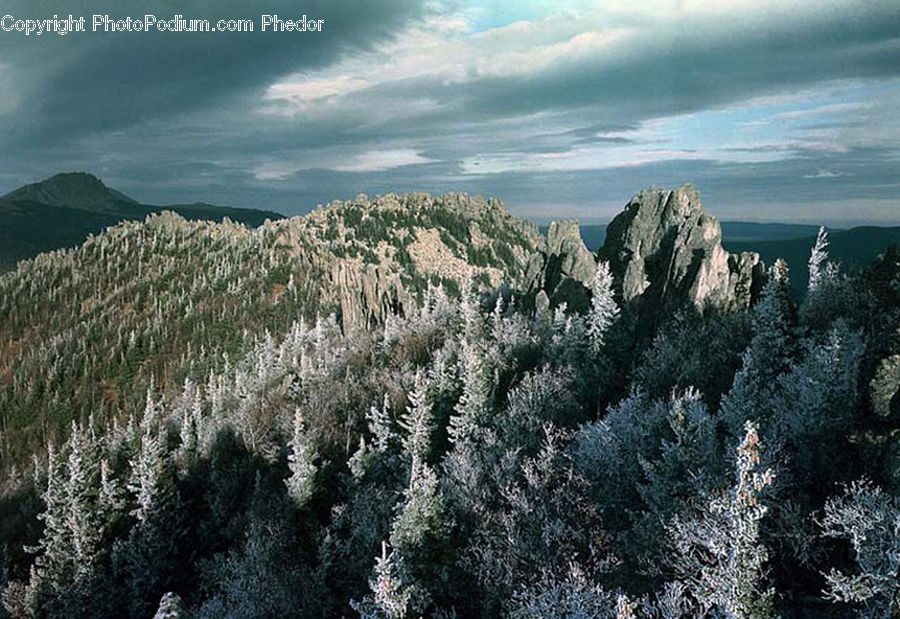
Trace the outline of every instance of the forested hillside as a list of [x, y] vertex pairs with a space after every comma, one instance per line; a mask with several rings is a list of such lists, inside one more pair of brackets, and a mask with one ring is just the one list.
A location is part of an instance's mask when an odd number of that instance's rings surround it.
[[98, 233], [124, 220], [142, 220], [149, 215], [167, 210], [178, 213], [187, 219], [221, 221], [225, 218], [257, 227], [267, 219], [275, 220], [283, 218], [280, 214], [270, 211], [224, 207], [205, 204], [181, 204], [162, 207], [143, 204], [105, 185], [100, 179], [85, 173], [64, 173], [19, 188], [0, 197], [0, 273], [14, 267], [17, 261], [35, 256], [39, 253], [80, 245], [89, 235]]
[[[900, 243], [900, 227], [885, 227], [864, 226], [843, 230], [829, 231], [829, 253], [832, 260], [841, 264], [845, 271], [863, 268], [874, 260], [888, 248]], [[807, 259], [809, 248], [815, 239], [815, 232], [799, 238], [754, 242], [741, 241], [725, 242], [727, 248], [737, 251], [758, 251], [763, 259], [771, 262], [780, 257], [796, 266], [795, 271], [796, 277], [792, 287], [797, 297], [803, 294], [803, 284], [808, 276]]]
[[117, 226], [74, 249], [41, 255], [0, 278], [0, 401], [6, 481], [0, 512], [2, 605], [11, 617], [287, 617], [649, 617], [898, 616], [900, 597], [900, 249], [892, 249], [865, 270], [843, 273], [829, 260], [827, 236], [820, 235], [805, 257], [807, 294], [799, 307], [789, 293], [795, 264], [763, 264], [756, 253], [729, 254], [722, 248], [720, 224], [705, 212], [693, 187], [638, 193], [614, 222], [598, 256], [587, 251], [574, 224], [553, 224], [545, 237], [494, 202], [463, 196], [392, 195], [329, 205], [308, 216], [249, 229], [237, 224], [191, 223], [171, 213]]

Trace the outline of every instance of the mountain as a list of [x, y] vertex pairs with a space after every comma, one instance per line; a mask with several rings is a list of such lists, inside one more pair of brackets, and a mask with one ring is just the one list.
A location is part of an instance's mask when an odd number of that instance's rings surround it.
[[[631, 616], [852, 616], [853, 607], [835, 600], [848, 578], [894, 584], [897, 570], [880, 559], [898, 543], [900, 468], [900, 247], [891, 248], [869, 268], [844, 276], [824, 267], [817, 285], [799, 304], [791, 301], [781, 269], [763, 285], [763, 265], [757, 252], [731, 253], [723, 247], [720, 225], [703, 207], [698, 190], [687, 186], [639, 192], [610, 224], [599, 257], [586, 248], [576, 222], [553, 222], [542, 236], [535, 225], [511, 216], [500, 201], [464, 195], [393, 194], [333, 203], [304, 216], [249, 226], [231, 221], [189, 221], [171, 210], [111, 226], [74, 247], [22, 260], [0, 282], [0, 617], [160, 617], [485, 616], [508, 617], [611, 616], [615, 607]], [[42, 200], [76, 200], [77, 190], [29, 192]], [[890, 616], [896, 586], [874, 601]]]
[[138, 202], [119, 192], [109, 188], [98, 178], [90, 174], [76, 172], [74, 173], [61, 173], [39, 182], [26, 185], [1, 197], [0, 200], [14, 202], [27, 202], [59, 207], [68, 207], [96, 213], [115, 212], [128, 205], [139, 206]]
[[99, 179], [87, 173], [65, 173], [56, 175], [43, 181], [24, 186], [0, 197], [0, 271], [11, 268], [17, 261], [43, 252], [78, 245], [89, 235], [126, 220], [141, 220], [151, 213], [169, 210], [176, 212], [188, 219], [221, 221], [224, 217], [256, 227], [268, 219], [281, 219], [281, 215], [274, 212], [196, 204], [158, 206], [142, 204], [122, 193], [108, 187]]
[[778, 223], [765, 223], [730, 221], [724, 221], [721, 225], [724, 242], [728, 243], [741, 242], [763, 242], [792, 239], [815, 236], [818, 230], [818, 225]]
[[[830, 259], [840, 262], [847, 268], [858, 268], [869, 264], [894, 244], [900, 244], [900, 227], [882, 227], [867, 226], [843, 230], [828, 230], [829, 245], [827, 249]], [[808, 262], [811, 250], [815, 242], [815, 232], [807, 236], [799, 238], [756, 242], [735, 242], [725, 239], [724, 244], [729, 251], [757, 251], [765, 263], [771, 265], [778, 258], [784, 259], [790, 267], [791, 288], [796, 296], [801, 295], [806, 288], [808, 277]]]
[[414, 315], [428, 289], [437, 287], [457, 299], [470, 280], [477, 290], [492, 290], [503, 284], [519, 292], [521, 304], [533, 304], [540, 295], [547, 306], [568, 302], [585, 307], [595, 262], [579, 238], [577, 225], [554, 226], [550, 240], [539, 235], [536, 225], [511, 216], [501, 202], [463, 195], [391, 194], [370, 201], [364, 194], [351, 201], [333, 203], [300, 217], [270, 221], [253, 229], [235, 222], [190, 221], [173, 212], [151, 215], [143, 221], [125, 222], [92, 236], [77, 248], [40, 255], [20, 262], [14, 270], [0, 277], [0, 352], [0, 409], [7, 462], [62, 434], [70, 422], [103, 408], [103, 416], [137, 410], [150, 385], [165, 392], [189, 378], [199, 382], [227, 356], [246, 351], [248, 334], [284, 335], [299, 318], [315, 325], [317, 317], [334, 316], [345, 334], [381, 326], [394, 314]]

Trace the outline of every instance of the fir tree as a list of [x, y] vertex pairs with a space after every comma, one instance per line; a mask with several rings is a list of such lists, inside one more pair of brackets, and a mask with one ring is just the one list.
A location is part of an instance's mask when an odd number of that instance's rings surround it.
[[674, 569], [699, 605], [698, 611], [705, 614], [711, 612], [738, 619], [771, 616], [774, 591], [764, 586], [764, 567], [768, 558], [768, 552], [760, 540], [759, 523], [768, 511], [761, 499], [761, 493], [772, 483], [773, 475], [769, 469], [759, 473], [760, 455], [760, 441], [755, 425], [748, 421], [745, 427], [745, 435], [737, 450], [734, 485], [726, 492], [714, 497], [709, 501], [707, 510], [701, 512], [693, 519], [675, 518], [669, 528], [675, 547]]
[[294, 418], [294, 430], [288, 457], [288, 465], [291, 475], [284, 481], [289, 495], [294, 501], [297, 507], [302, 507], [307, 504], [315, 492], [317, 467], [315, 463], [317, 452], [315, 446], [310, 439], [304, 424], [301, 411], [297, 409]]
[[589, 312], [587, 334], [590, 339], [593, 350], [597, 352], [603, 346], [606, 333], [619, 314], [619, 308], [614, 298], [613, 285], [613, 279], [608, 262], [600, 261], [597, 266], [592, 288], [591, 308]]
[[809, 276], [808, 281], [808, 291], [812, 292], [816, 290], [822, 282], [824, 265], [828, 258], [827, 248], [829, 244], [824, 226], [821, 226], [819, 230], [809, 258], [808, 267]]
[[849, 540], [856, 568], [852, 573], [833, 568], [826, 573], [828, 584], [827, 596], [836, 601], [854, 603], [859, 607], [859, 616], [875, 619], [888, 619], [900, 613], [900, 499], [885, 492], [868, 481], [856, 481], [846, 488], [843, 495], [830, 499], [826, 504], [821, 524], [825, 536]]

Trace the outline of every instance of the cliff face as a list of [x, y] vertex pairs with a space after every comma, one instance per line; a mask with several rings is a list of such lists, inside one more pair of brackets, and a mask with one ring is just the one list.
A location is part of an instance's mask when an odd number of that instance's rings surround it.
[[632, 304], [644, 313], [657, 313], [686, 301], [701, 311], [708, 309], [733, 310], [747, 307], [759, 292], [764, 276], [764, 268], [757, 253], [730, 254], [721, 247], [721, 231], [718, 221], [706, 213], [701, 203], [699, 193], [689, 184], [673, 190], [648, 189], [634, 196], [622, 212], [608, 225], [606, 242], [599, 252], [600, 257], [609, 261], [625, 304]]
[[574, 221], [564, 221], [550, 223], [546, 238], [538, 250], [530, 256], [524, 280], [524, 290], [535, 295], [535, 302], [538, 307], [555, 307], [564, 303], [571, 310], [580, 311], [586, 309], [590, 302], [590, 290], [596, 270], [596, 260], [582, 240], [578, 223]]
[[470, 278], [482, 289], [494, 288], [502, 282], [517, 290], [526, 290], [533, 278], [528, 269], [532, 256], [543, 253], [545, 244], [535, 225], [518, 219], [508, 213], [501, 202], [458, 194], [435, 196], [424, 194], [390, 194], [371, 200], [362, 194], [352, 201], [332, 203], [305, 216], [269, 224], [295, 256], [325, 273], [318, 295], [323, 307], [337, 310], [345, 331], [372, 327], [383, 322], [391, 312], [409, 312], [428, 286], [442, 286], [451, 291], [461, 289]]
[[[380, 324], [390, 312], [409, 310], [429, 284], [459, 289], [470, 278], [483, 289], [493, 288], [503, 282], [533, 300], [538, 307], [555, 307], [565, 303], [570, 310], [583, 311], [589, 306], [591, 285], [596, 271], [596, 260], [581, 238], [577, 222], [552, 222], [544, 239], [535, 226], [510, 215], [499, 201], [454, 194], [436, 197], [425, 194], [387, 195], [372, 201], [362, 195], [352, 202], [335, 203], [301, 218], [275, 223], [293, 239], [297, 253], [328, 274], [319, 295], [325, 305], [339, 309], [345, 331]], [[711, 308], [727, 311], [747, 308], [762, 286], [765, 271], [757, 253], [730, 254], [722, 248], [720, 223], [704, 211], [698, 192], [689, 184], [673, 190], [651, 189], [638, 193], [608, 227], [606, 241], [598, 256], [610, 262], [624, 304], [633, 306], [646, 324], [653, 324], [658, 313], [689, 303], [701, 312]]]
[[552, 307], [565, 303], [570, 310], [585, 310], [590, 300], [590, 288], [596, 268], [596, 259], [583, 243], [577, 222], [552, 223], [545, 239], [535, 225], [510, 215], [499, 200], [486, 200], [461, 194], [434, 196], [426, 194], [387, 195], [372, 200], [362, 195], [351, 201], [333, 203], [305, 216], [269, 224], [283, 244], [300, 260], [324, 274], [318, 295], [322, 306], [338, 310], [345, 331], [376, 326], [391, 312], [411, 310], [426, 287], [436, 285], [459, 291], [470, 278], [482, 290], [494, 289], [502, 283], [541, 306]]

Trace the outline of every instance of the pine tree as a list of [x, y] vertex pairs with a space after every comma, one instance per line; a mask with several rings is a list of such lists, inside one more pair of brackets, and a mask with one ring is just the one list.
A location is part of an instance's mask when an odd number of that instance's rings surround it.
[[66, 521], [71, 541], [71, 558], [74, 564], [74, 579], [77, 588], [91, 578], [100, 554], [100, 545], [103, 531], [98, 506], [99, 474], [94, 443], [91, 436], [73, 423], [72, 431], [68, 445], [68, 454], [67, 465], [68, 479], [65, 486], [65, 494], [68, 510]]
[[409, 395], [409, 405], [406, 412], [400, 419], [400, 426], [405, 430], [404, 449], [409, 459], [410, 473], [410, 479], [415, 479], [427, 461], [429, 453], [434, 422], [434, 417], [427, 399], [427, 390], [425, 381], [419, 371], [415, 376], [414, 389]]
[[315, 446], [310, 439], [304, 424], [301, 411], [297, 409], [294, 418], [294, 430], [292, 439], [290, 443], [290, 452], [288, 456], [288, 466], [291, 474], [285, 481], [288, 493], [298, 508], [307, 504], [315, 492], [317, 468], [315, 464], [317, 453]]
[[396, 437], [393, 427], [391, 415], [391, 404], [389, 396], [386, 392], [383, 397], [381, 407], [374, 406], [370, 407], [367, 418], [369, 430], [373, 436], [375, 450], [380, 453], [386, 452], [392, 445]]
[[63, 592], [65, 587], [71, 580], [74, 570], [70, 553], [71, 541], [70, 531], [66, 521], [68, 511], [65, 472], [59, 457], [52, 444], [48, 445], [46, 488], [42, 495], [44, 510], [38, 517], [44, 524], [42, 536], [36, 548], [32, 549], [37, 555], [31, 574], [30, 587], [36, 603], [42, 605], [47, 601], [51, 601]]
[[128, 605], [132, 616], [145, 616], [153, 612], [161, 595], [171, 588], [177, 560], [177, 546], [182, 530], [178, 493], [170, 460], [160, 435], [147, 427], [142, 434], [138, 452], [131, 460], [131, 473], [127, 486], [133, 498], [134, 507], [130, 513], [137, 520], [125, 540], [118, 540], [113, 550], [114, 571], [124, 579]]
[[790, 296], [787, 264], [779, 259], [772, 268], [761, 298], [752, 311], [753, 338], [743, 356], [743, 366], [735, 375], [731, 391], [723, 398], [721, 415], [731, 433], [736, 437], [742, 434], [741, 430], [746, 420], [765, 423], [771, 415], [779, 377], [789, 370], [796, 348], [795, 317], [794, 306]]
[[590, 339], [593, 350], [597, 353], [603, 345], [606, 333], [619, 314], [619, 308], [614, 298], [613, 283], [613, 278], [608, 261], [599, 261], [592, 287], [591, 307], [588, 320], [587, 334]]
[[131, 460], [131, 474], [128, 481], [127, 488], [132, 493], [135, 506], [130, 513], [140, 522], [148, 521], [160, 505], [165, 503], [165, 494], [170, 490], [167, 486], [166, 474], [165, 451], [160, 435], [147, 428], [141, 437], [139, 453]]
[[369, 583], [372, 594], [360, 603], [351, 603], [360, 614], [361, 619], [405, 619], [409, 614], [417, 592], [404, 579], [404, 567], [393, 551], [388, 553], [386, 542], [382, 544], [381, 556], [376, 558], [374, 577]]
[[475, 439], [479, 429], [487, 420], [491, 404], [491, 377], [489, 368], [483, 357], [482, 352], [478, 346], [463, 339], [461, 343], [460, 370], [463, 391], [456, 408], [455, 414], [451, 417], [448, 432], [451, 442], [458, 443]]
[[202, 392], [187, 378], [182, 396], [182, 405], [180, 409], [181, 417], [179, 453], [189, 464], [199, 451], [203, 420], [202, 415]]
[[827, 248], [829, 244], [824, 226], [819, 228], [814, 246], [811, 251], [808, 266], [809, 270], [808, 291], [813, 292], [818, 288], [824, 275], [823, 270], [824, 264], [828, 258]]
[[740, 619], [771, 616], [774, 590], [764, 588], [763, 581], [768, 552], [760, 540], [759, 523], [767, 512], [767, 507], [761, 502], [760, 495], [774, 480], [771, 470], [760, 472], [756, 470], [760, 462], [760, 441], [755, 425], [748, 421], [745, 426], [745, 434], [738, 448], [734, 484], [728, 491], [712, 498], [706, 511], [701, 511], [694, 519], [675, 518], [669, 527], [675, 546], [674, 569], [699, 605], [698, 611], [704, 614], [712, 613]]
[[826, 503], [821, 524], [825, 536], [849, 540], [856, 569], [854, 574], [833, 568], [826, 575], [829, 587], [826, 595], [832, 600], [857, 604], [859, 608], [859, 616], [874, 619], [890, 619], [900, 613], [900, 498], [887, 494], [869, 481], [861, 480], [848, 486], [843, 495], [831, 499]]
[[101, 460], [100, 471], [100, 486], [98, 498], [98, 511], [105, 531], [111, 530], [123, 515], [127, 502], [121, 483], [113, 475], [108, 461], [105, 457]]

